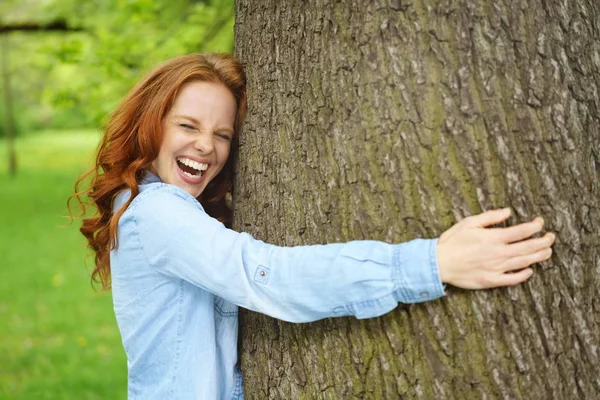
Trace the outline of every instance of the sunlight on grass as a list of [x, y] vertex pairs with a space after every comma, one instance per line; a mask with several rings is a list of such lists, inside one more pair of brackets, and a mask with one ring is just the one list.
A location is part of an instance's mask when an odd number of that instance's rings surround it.
[[[100, 132], [94, 131], [77, 131], [73, 132], [51, 131], [33, 133], [19, 138], [16, 143], [17, 161], [18, 169], [28, 171], [41, 171], [51, 169], [67, 170], [80, 172], [92, 166], [94, 151], [100, 137]], [[6, 143], [3, 139], [0, 143], [0, 154], [7, 155]], [[7, 173], [8, 163], [3, 163], [0, 167], [0, 173]]]
[[66, 200], [72, 192], [75, 178], [92, 165], [94, 151], [99, 137], [97, 132], [36, 132], [19, 138], [16, 144], [17, 151], [18, 173], [13, 177], [7, 174], [6, 142], [0, 140], [0, 160], [5, 162], [0, 167], [0, 251], [3, 270], [0, 282], [0, 325], [3, 329], [0, 344], [0, 399], [118, 399], [126, 397], [126, 363], [113, 313], [110, 293], [99, 293], [91, 288], [89, 274], [92, 262], [83, 244], [83, 238], [78, 231], [78, 223], [66, 227]]

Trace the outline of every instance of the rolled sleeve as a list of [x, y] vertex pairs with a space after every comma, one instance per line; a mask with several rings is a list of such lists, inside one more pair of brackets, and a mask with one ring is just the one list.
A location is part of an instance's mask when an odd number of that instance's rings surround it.
[[396, 245], [394, 257], [394, 274], [393, 278], [397, 289], [395, 292], [397, 301], [404, 303], [416, 303], [428, 301], [436, 299], [445, 295], [444, 286], [440, 279], [436, 253], [438, 239], [417, 239], [406, 243]]
[[432, 300], [444, 295], [444, 289], [439, 277], [436, 252], [437, 240], [419, 239], [395, 245], [377, 241], [356, 241], [323, 245], [287, 247], [274, 246], [253, 238], [248, 234], [232, 231], [206, 214], [197, 201], [184, 191], [170, 185], [160, 184], [144, 190], [132, 203], [119, 224], [132, 223], [147, 265], [160, 274], [184, 280], [239, 306], [291, 322], [307, 322], [333, 316], [353, 315], [359, 318], [376, 317], [392, 310], [399, 302], [414, 303]]

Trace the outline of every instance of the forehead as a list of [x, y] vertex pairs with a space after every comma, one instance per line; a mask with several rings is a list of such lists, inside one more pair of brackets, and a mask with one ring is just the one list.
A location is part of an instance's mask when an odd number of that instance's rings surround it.
[[230, 90], [224, 85], [216, 82], [194, 81], [183, 85], [176, 96], [175, 101], [170, 111], [170, 114], [179, 114], [198, 119], [204, 119], [209, 118], [218, 120], [223, 123], [229, 123], [233, 124], [236, 112], [236, 102], [234, 97]]

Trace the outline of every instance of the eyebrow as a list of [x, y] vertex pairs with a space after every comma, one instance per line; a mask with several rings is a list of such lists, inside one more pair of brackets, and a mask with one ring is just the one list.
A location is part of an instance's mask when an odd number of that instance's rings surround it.
[[[198, 120], [193, 117], [185, 115], [176, 115], [172, 117], [174, 120], [181, 119], [186, 119], [197, 125], [202, 125], [202, 123]], [[234, 131], [232, 128], [228, 127], [218, 127], [215, 131], [223, 132], [227, 132], [233, 135]]]

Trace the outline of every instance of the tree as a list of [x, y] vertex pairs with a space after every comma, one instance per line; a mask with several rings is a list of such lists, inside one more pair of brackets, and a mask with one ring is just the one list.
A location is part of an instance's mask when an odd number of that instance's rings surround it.
[[71, 23], [83, 25], [90, 34], [88, 38], [80, 37], [65, 45], [66, 52], [59, 52], [58, 57], [62, 64], [77, 66], [79, 74], [84, 78], [62, 86], [61, 90], [55, 91], [55, 101], [60, 101], [64, 96], [89, 107], [87, 111], [98, 125], [104, 125], [106, 118], [116, 107], [124, 95], [139, 79], [160, 62], [177, 55], [194, 52], [232, 51], [233, 0], [107, 0], [99, 2], [84, 2], [76, 0], [52, 0], [46, 10], [65, 17]]
[[513, 224], [542, 214], [548, 230], [558, 233], [552, 260], [539, 266], [530, 282], [511, 288], [472, 292], [447, 287], [447, 297], [430, 303], [399, 307], [384, 317], [368, 320], [341, 317], [298, 326], [246, 311], [242, 316], [241, 359], [248, 399], [463, 399], [588, 399], [600, 397], [600, 316], [598, 302], [600, 287], [599, 203], [600, 143], [600, 6], [593, 0], [444, 1], [307, 1], [239, 0], [236, 5], [235, 49], [248, 74], [249, 116], [243, 133], [234, 196], [235, 227], [273, 244], [294, 245], [365, 239], [399, 242], [418, 237], [436, 237], [462, 217], [489, 209], [510, 206], [514, 211]]
[[0, 4], [0, 33], [10, 33], [10, 70], [19, 72], [20, 80], [15, 74], [11, 80], [14, 102], [15, 126], [26, 132], [42, 129], [57, 129], [91, 127], [102, 127], [106, 119], [129, 89], [146, 73], [160, 62], [177, 55], [194, 52], [233, 51], [233, 0], [116, 0], [94, 1], [62, 0], [2, 0]]
[[51, 31], [68, 31], [73, 29], [67, 26], [64, 20], [58, 20], [43, 24], [29, 21], [12, 25], [0, 24], [0, 58], [0, 62], [2, 74], [2, 87], [4, 94], [4, 111], [5, 127], [9, 157], [8, 170], [11, 175], [15, 175], [17, 169], [16, 152], [14, 144], [14, 140], [13, 107], [13, 103], [11, 85], [11, 74], [9, 68], [9, 40], [7, 34], [8, 32], [17, 31], [37, 32], [42, 31], [46, 32]]
[[5, 128], [7, 141], [8, 159], [8, 170], [11, 175], [15, 175], [17, 166], [16, 157], [16, 153], [14, 143], [14, 131], [12, 109], [12, 94], [10, 88], [10, 73], [8, 67], [8, 40], [3, 33], [0, 37], [0, 62], [2, 79], [3, 99], [3, 118], [5, 121]]

